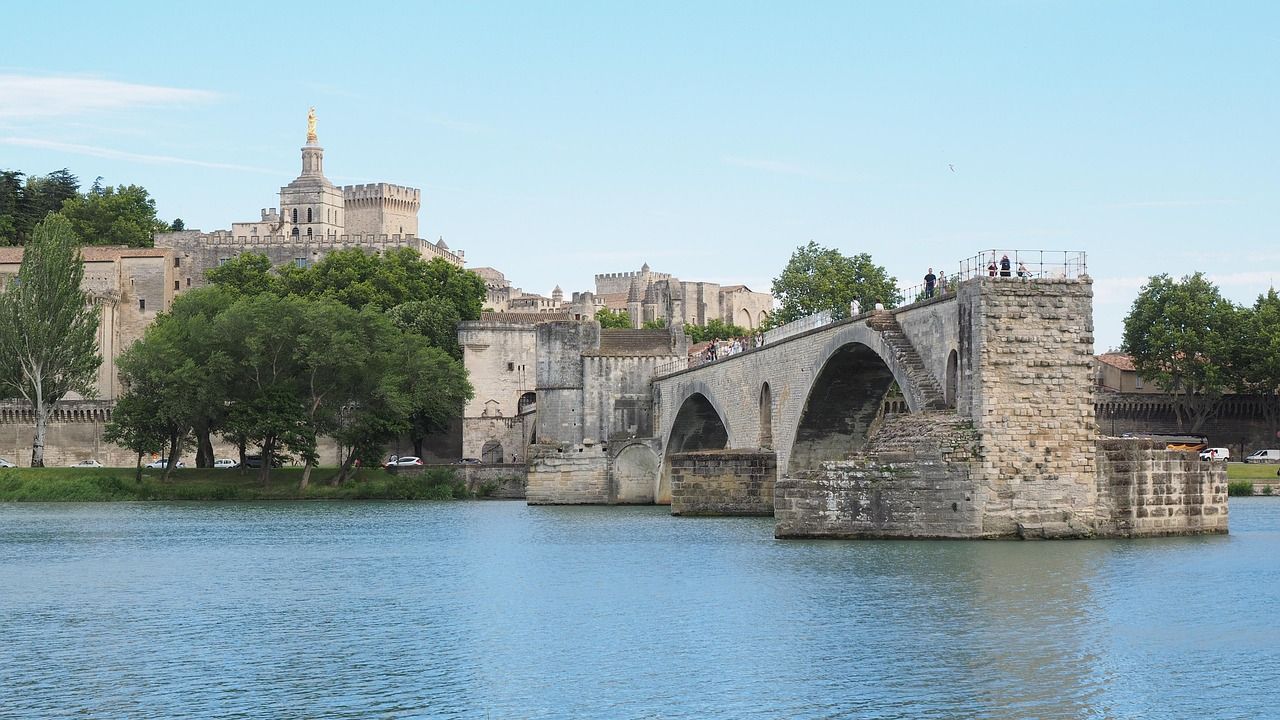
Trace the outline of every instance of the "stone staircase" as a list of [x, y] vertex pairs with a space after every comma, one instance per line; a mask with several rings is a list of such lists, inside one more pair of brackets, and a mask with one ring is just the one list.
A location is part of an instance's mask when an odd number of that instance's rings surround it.
[[868, 326], [879, 331], [886, 348], [893, 356], [900, 370], [904, 371], [922, 400], [922, 410], [941, 410], [947, 407], [944, 391], [933, 376], [927, 370], [923, 361], [891, 313], [887, 312], [876, 312], [867, 321]]

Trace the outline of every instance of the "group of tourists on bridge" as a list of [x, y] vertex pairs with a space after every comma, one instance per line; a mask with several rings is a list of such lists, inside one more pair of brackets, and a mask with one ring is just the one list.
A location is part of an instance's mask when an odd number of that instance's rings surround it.
[[745, 336], [726, 339], [718, 339], [708, 342], [705, 347], [690, 353], [689, 362], [689, 367], [693, 367], [743, 352], [749, 349], [762, 347], [764, 343], [764, 332], [758, 332], [750, 336]]

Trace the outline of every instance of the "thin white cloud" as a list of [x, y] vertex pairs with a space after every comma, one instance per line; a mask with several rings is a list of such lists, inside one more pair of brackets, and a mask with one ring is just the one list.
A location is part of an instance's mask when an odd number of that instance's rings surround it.
[[77, 116], [94, 111], [141, 107], [179, 106], [211, 102], [218, 97], [216, 93], [200, 90], [136, 84], [89, 77], [0, 74], [0, 118], [37, 119], [64, 116]]
[[807, 178], [829, 182], [844, 182], [843, 179], [797, 164], [783, 161], [735, 156], [730, 155], [721, 157], [722, 162], [731, 166], [761, 171], [776, 174]]
[[1235, 201], [1228, 199], [1188, 199], [1186, 200], [1155, 200], [1113, 203], [1104, 204], [1103, 207], [1117, 209], [1177, 208], [1232, 205]]
[[281, 175], [279, 171], [237, 164], [205, 161], [171, 156], [134, 153], [110, 148], [53, 141], [35, 138], [9, 136], [0, 138], [0, 144], [48, 150], [109, 159], [125, 160], [150, 164], [182, 165], [214, 169], [250, 172], [271, 175]]

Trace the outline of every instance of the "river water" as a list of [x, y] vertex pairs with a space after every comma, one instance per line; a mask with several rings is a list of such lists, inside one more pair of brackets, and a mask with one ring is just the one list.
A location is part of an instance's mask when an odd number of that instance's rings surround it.
[[519, 502], [223, 504], [216, 503], [0, 504], [0, 717], [175, 718], [1265, 718], [1280, 714], [1280, 498], [1232, 499], [1231, 536], [1131, 541], [1017, 542], [775, 541], [770, 519], [681, 519], [660, 508], [530, 508]]

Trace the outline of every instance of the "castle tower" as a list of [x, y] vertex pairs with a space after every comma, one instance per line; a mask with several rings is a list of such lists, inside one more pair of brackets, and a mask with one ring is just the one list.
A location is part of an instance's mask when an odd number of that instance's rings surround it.
[[628, 311], [631, 321], [632, 327], [638, 330], [642, 325], [642, 311], [640, 281], [640, 277], [633, 277], [631, 281], [627, 302]]
[[564, 294], [559, 285], [556, 285], [551, 294], [551, 298], [554, 304], [557, 308], [562, 306]]
[[288, 234], [303, 241], [308, 237], [344, 234], [344, 205], [342, 192], [323, 175], [323, 148], [317, 142], [315, 109], [311, 108], [308, 117], [306, 144], [302, 149], [302, 171], [299, 177], [280, 190], [280, 205], [282, 226]]
[[658, 319], [658, 292], [656, 284], [650, 283], [646, 288], [644, 296], [643, 308], [642, 313], [644, 322], [649, 322]]

